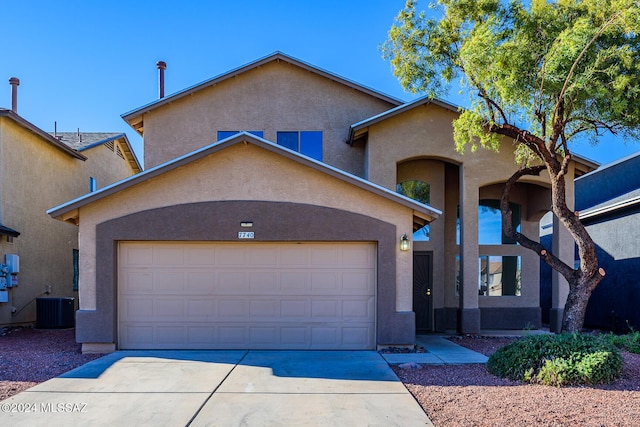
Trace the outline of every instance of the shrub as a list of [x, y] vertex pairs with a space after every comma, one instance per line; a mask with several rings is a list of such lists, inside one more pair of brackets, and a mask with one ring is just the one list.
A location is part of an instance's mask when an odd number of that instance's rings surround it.
[[615, 335], [611, 333], [604, 335], [604, 339], [619, 348], [624, 349], [632, 353], [640, 354], [640, 331], [631, 330], [633, 331], [625, 335]]
[[617, 378], [621, 373], [623, 361], [619, 351], [609, 340], [587, 335], [569, 334], [559, 335], [539, 335], [527, 336], [499, 349], [489, 358], [487, 367], [492, 374], [509, 379], [555, 386], [571, 385], [598, 384], [610, 382]]

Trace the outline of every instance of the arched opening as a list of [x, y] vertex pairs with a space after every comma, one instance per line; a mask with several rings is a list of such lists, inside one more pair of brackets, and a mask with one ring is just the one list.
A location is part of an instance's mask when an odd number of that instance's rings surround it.
[[[430, 184], [421, 180], [407, 180], [397, 184], [396, 189], [397, 193], [401, 194], [412, 199], [424, 204], [430, 205]], [[429, 241], [430, 237], [430, 225], [426, 225], [414, 231], [413, 236], [413, 241]]]

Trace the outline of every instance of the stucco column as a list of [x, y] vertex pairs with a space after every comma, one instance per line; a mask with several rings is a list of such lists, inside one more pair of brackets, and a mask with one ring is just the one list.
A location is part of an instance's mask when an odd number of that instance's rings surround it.
[[[564, 308], [567, 298], [569, 290], [569, 285], [565, 278], [555, 270], [552, 270], [552, 306], [550, 312], [550, 331], [560, 333], [561, 331]], [[574, 266], [575, 252], [575, 243], [572, 237], [566, 228], [562, 225], [557, 217], [553, 214], [553, 227], [552, 252], [562, 261], [570, 266]], [[569, 209], [574, 209], [574, 177], [575, 169], [571, 165], [566, 177], [566, 203]]]
[[464, 164], [460, 169], [460, 281], [458, 317], [457, 329], [459, 333], [472, 334], [480, 332], [480, 312], [478, 304], [478, 259], [479, 255], [478, 240], [478, 217], [479, 189], [477, 183], [473, 177], [466, 175]]

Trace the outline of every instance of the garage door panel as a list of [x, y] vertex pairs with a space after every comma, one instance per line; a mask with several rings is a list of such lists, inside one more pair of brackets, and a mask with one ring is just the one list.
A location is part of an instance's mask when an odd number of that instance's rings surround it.
[[136, 247], [131, 247], [125, 252], [125, 256], [121, 257], [120, 261], [123, 265], [128, 267], [135, 266], [146, 266], [153, 265], [153, 247], [149, 246], [138, 246]]
[[305, 271], [289, 271], [280, 273], [280, 280], [281, 292], [286, 295], [309, 295], [311, 288], [311, 274]]
[[249, 315], [249, 301], [242, 299], [231, 299], [220, 296], [219, 301], [219, 317], [226, 319], [246, 319]]
[[175, 298], [167, 299], [159, 298], [154, 301], [154, 318], [161, 320], [165, 319], [173, 321], [182, 321], [186, 319], [185, 301], [181, 300], [176, 300]]
[[184, 292], [188, 294], [216, 294], [218, 290], [217, 287], [217, 281], [215, 272], [207, 271], [197, 271], [198, 269], [195, 271], [190, 271], [185, 273], [186, 279], [184, 288]]
[[121, 244], [119, 264], [119, 347], [133, 349], [232, 349], [245, 348], [268, 349], [371, 349], [375, 347], [375, 244], [319, 244], [257, 243], [243, 244], [134, 242]]
[[316, 326], [284, 326], [278, 325], [248, 326], [244, 324], [238, 324], [207, 326], [177, 326], [173, 324], [158, 324], [148, 325], [130, 326], [121, 329], [121, 338], [133, 343], [129, 349], [174, 349], [178, 348], [201, 349], [219, 348], [234, 349], [241, 349], [245, 348], [262, 349], [284, 348], [293, 349], [313, 349], [339, 347], [346, 348], [369, 348], [372, 344], [372, 339], [370, 335], [370, 328], [368, 324], [346, 326], [339, 324], [328, 324]]
[[208, 246], [204, 246], [200, 245], [195, 247], [187, 247], [185, 251], [185, 264], [191, 266], [207, 266], [214, 265], [216, 257], [216, 252], [215, 248]]
[[196, 321], [209, 321], [217, 319], [218, 315], [218, 300], [213, 300], [201, 298], [202, 299], [196, 299], [194, 300], [190, 299], [186, 301], [186, 311], [189, 315], [189, 319]]
[[164, 266], [165, 268], [174, 267], [181, 267], [185, 265], [184, 258], [184, 252], [185, 248], [173, 246], [171, 247], [166, 246], [162, 247], [153, 247], [153, 266]]
[[184, 282], [185, 276], [184, 272], [177, 270], [172, 270], [163, 269], [154, 271], [153, 278], [153, 289], [154, 293], [159, 294], [167, 293], [172, 294], [179, 293], [183, 293], [185, 286]]
[[239, 247], [225, 247], [224, 249], [220, 248], [216, 250], [216, 264], [222, 266], [245, 267], [247, 263], [246, 260], [246, 251], [244, 247], [237, 246]]
[[283, 320], [285, 320], [288, 318], [292, 318], [296, 321], [300, 321], [301, 319], [310, 315], [310, 302], [306, 299], [286, 299], [280, 301], [280, 315]]
[[367, 271], [350, 271], [342, 273], [341, 279], [341, 289], [343, 294], [347, 294], [360, 295], [368, 289], [373, 278], [371, 273]]
[[245, 272], [242, 272], [225, 270], [218, 273], [218, 284], [219, 294], [224, 295], [235, 295], [248, 293], [250, 289]]
[[278, 265], [289, 268], [290, 267], [306, 267], [309, 263], [309, 251], [305, 250], [306, 249], [299, 247], [302, 245], [293, 245], [289, 247], [284, 247], [278, 251], [279, 258], [278, 259]]
[[153, 272], [149, 270], [138, 270], [131, 269], [124, 272], [125, 277], [122, 278], [120, 286], [122, 292], [129, 294], [134, 294], [136, 293], [145, 294], [153, 292]]

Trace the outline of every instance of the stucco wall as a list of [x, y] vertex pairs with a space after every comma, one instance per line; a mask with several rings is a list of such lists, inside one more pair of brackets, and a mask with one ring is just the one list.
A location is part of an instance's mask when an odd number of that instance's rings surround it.
[[[80, 276], [80, 308], [86, 310], [96, 309], [96, 245], [96, 226], [103, 222], [137, 212], [168, 206], [210, 201], [241, 200], [287, 202], [328, 207], [369, 216], [374, 215], [377, 219], [394, 225], [400, 234], [412, 230], [412, 211], [391, 201], [286, 158], [253, 145], [241, 143], [139, 184], [80, 208], [80, 247], [81, 251]], [[411, 289], [412, 277], [410, 252], [402, 252], [396, 247], [396, 297], [395, 306], [397, 311], [411, 311]], [[175, 218], [177, 227], [181, 218]]]
[[[84, 161], [74, 158], [51, 145], [38, 136], [7, 118], [0, 118], [0, 196], [1, 200], [0, 217], [1, 223], [22, 233], [13, 243], [7, 243], [4, 236], [0, 236], [0, 262], [4, 262], [4, 254], [11, 253], [20, 255], [19, 285], [9, 290], [9, 303], [0, 303], [0, 324], [34, 322], [36, 318], [36, 305], [34, 298], [41, 296], [59, 297], [74, 297], [73, 284], [73, 249], [78, 249], [78, 227], [52, 219], [45, 210], [87, 193], [89, 188], [89, 176], [97, 177], [99, 185], [104, 185], [133, 174], [127, 163], [102, 145], [84, 152], [90, 160]], [[52, 293], [43, 295], [48, 286]], [[16, 313], [12, 315], [12, 307], [15, 307]]]
[[[134, 174], [134, 172], [128, 161], [120, 157], [105, 145], [100, 145], [81, 152], [88, 158], [84, 163], [82, 169], [77, 175], [81, 175], [80, 181], [84, 181], [84, 187], [80, 188], [81, 194], [88, 193], [89, 177], [96, 177], [97, 185], [97, 190]], [[115, 145], [120, 144], [116, 140]]]
[[640, 285], [638, 281], [640, 274], [640, 252], [637, 245], [640, 240], [640, 230], [638, 223], [640, 216], [640, 209], [637, 205], [628, 208], [619, 210], [612, 213], [584, 221], [588, 231], [596, 244], [599, 265], [606, 271], [606, 275], [593, 292], [588, 305], [585, 320], [585, 326], [609, 329], [623, 333], [629, 332], [629, 326], [635, 330], [640, 330], [640, 313], [638, 309], [638, 301], [640, 301]]
[[[439, 220], [433, 223], [430, 242], [416, 242], [413, 249], [433, 251], [434, 262], [433, 275], [433, 305], [435, 310], [457, 307], [486, 310], [484, 317], [490, 318], [493, 309], [534, 308], [539, 306], [538, 284], [539, 280], [538, 259], [536, 254], [517, 245], [484, 246], [478, 244], [478, 202], [483, 198], [500, 199], [501, 186], [517, 169], [514, 159], [512, 145], [504, 142], [499, 153], [480, 148], [475, 152], [457, 153], [453, 139], [452, 123], [458, 113], [427, 103], [368, 127], [367, 161], [368, 180], [394, 190], [397, 183], [407, 179], [421, 179], [431, 184], [431, 206], [445, 211]], [[491, 297], [479, 296], [477, 291], [478, 273], [477, 261], [480, 255], [518, 255], [522, 257], [522, 297]], [[522, 231], [530, 237], [537, 239], [540, 210], [550, 207], [548, 176], [544, 173], [539, 177], [526, 177], [520, 181], [527, 183], [514, 191], [512, 201], [522, 205]], [[455, 292], [456, 258], [459, 254], [467, 268], [463, 269], [462, 278], [467, 290], [460, 295]], [[459, 205], [460, 207], [462, 245], [456, 244], [456, 218]], [[439, 319], [436, 313], [436, 328], [443, 329], [444, 316]], [[481, 317], [479, 311], [475, 320], [480, 325]], [[505, 322], [511, 321], [513, 315], [505, 317]]]
[[217, 131], [252, 130], [264, 131], [264, 138], [276, 142], [276, 131], [316, 130], [323, 131], [323, 161], [341, 169], [360, 176], [364, 173], [363, 148], [352, 148], [345, 143], [350, 125], [393, 107], [389, 103], [285, 62], [275, 61], [249, 71], [144, 114], [145, 169], [149, 168], [217, 141]]

